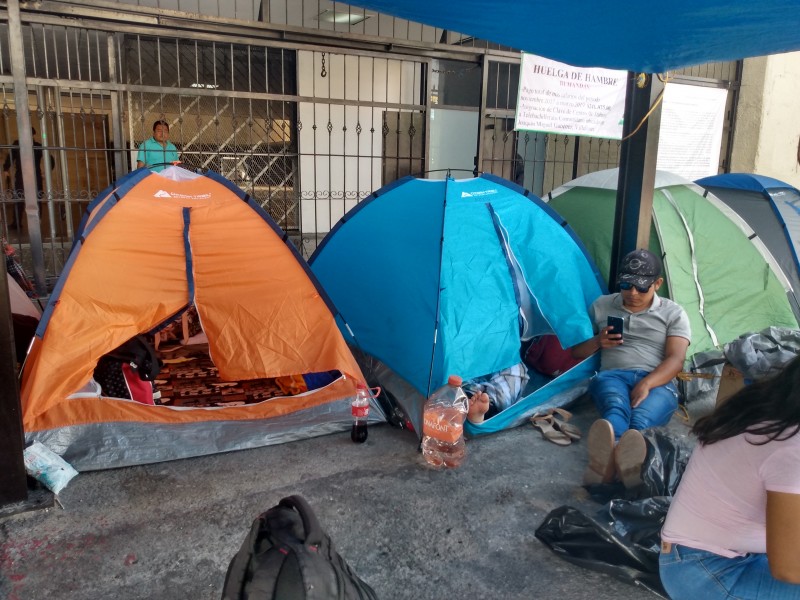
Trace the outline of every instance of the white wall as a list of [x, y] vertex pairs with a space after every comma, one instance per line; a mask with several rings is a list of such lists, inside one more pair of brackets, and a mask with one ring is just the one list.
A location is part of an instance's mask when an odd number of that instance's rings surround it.
[[760, 141], [756, 158], [756, 172], [783, 180], [800, 188], [800, 166], [798, 162], [798, 143], [800, 139], [800, 80], [800, 52], [793, 53], [770, 56], [767, 61], [764, 91], [764, 101]]
[[776, 178], [800, 188], [800, 165], [798, 161], [798, 145], [800, 141], [800, 101], [800, 51], [745, 60], [739, 106], [737, 115], [731, 171], [751, 172]]
[[[383, 111], [399, 109], [368, 106], [356, 106], [357, 102], [376, 102], [398, 104], [412, 104], [420, 98], [421, 65], [416, 62], [325, 53], [326, 77], [321, 77], [321, 52], [299, 51], [298, 56], [299, 96], [319, 98], [323, 101], [298, 103], [299, 117], [302, 128], [299, 133], [301, 217], [303, 232], [325, 233], [355, 204], [383, 185], [382, 177], [383, 137]], [[326, 103], [325, 98], [344, 100], [344, 104]], [[328, 122], [333, 126], [329, 134], [327, 127]]]

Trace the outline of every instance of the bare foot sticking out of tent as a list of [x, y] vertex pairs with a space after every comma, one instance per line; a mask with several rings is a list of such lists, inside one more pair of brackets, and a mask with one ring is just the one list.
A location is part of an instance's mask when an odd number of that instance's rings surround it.
[[484, 392], [477, 392], [469, 398], [469, 405], [467, 418], [471, 423], [476, 424], [483, 423], [485, 414], [490, 410], [490, 401], [488, 395]]

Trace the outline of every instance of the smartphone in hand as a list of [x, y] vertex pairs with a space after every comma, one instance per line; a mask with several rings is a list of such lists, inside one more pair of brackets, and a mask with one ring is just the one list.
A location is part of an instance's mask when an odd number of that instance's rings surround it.
[[620, 339], [622, 339], [623, 333], [623, 329], [624, 321], [622, 317], [612, 316], [608, 316], [607, 323], [610, 328], [608, 331], [608, 335], [613, 335], [617, 334], [620, 335]]

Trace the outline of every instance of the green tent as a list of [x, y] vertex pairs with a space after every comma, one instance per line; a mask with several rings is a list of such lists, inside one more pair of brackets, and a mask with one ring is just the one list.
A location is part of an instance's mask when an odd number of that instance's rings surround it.
[[[792, 286], [770, 253], [745, 222], [726, 205], [694, 184], [674, 174], [657, 171], [653, 202], [653, 221], [650, 239], [650, 250], [663, 257], [666, 283], [658, 292], [683, 305], [691, 321], [693, 340], [690, 350], [692, 354], [717, 348], [745, 333], [756, 332], [770, 326], [797, 328], [798, 324], [787, 296]], [[545, 199], [569, 224], [581, 239], [604, 277], [608, 278], [618, 175], [618, 169], [611, 169], [582, 176], [556, 189]]]

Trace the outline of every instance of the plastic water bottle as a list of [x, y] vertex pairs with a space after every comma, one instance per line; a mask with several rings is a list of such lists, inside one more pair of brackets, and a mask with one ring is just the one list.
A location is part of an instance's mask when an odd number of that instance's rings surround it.
[[463, 435], [463, 424], [467, 413], [468, 403], [466, 395], [461, 388], [462, 378], [456, 375], [450, 375], [447, 384], [435, 391], [427, 400], [424, 407], [422, 449], [423, 456], [429, 465], [436, 468], [455, 468], [462, 463], [466, 455], [466, 447]]
[[369, 411], [369, 402], [370, 396], [369, 391], [365, 384], [359, 382], [357, 385], [357, 391], [351, 403], [351, 411], [353, 419], [353, 423], [351, 433], [351, 440], [355, 443], [362, 443], [366, 441], [368, 436], [367, 423]]

